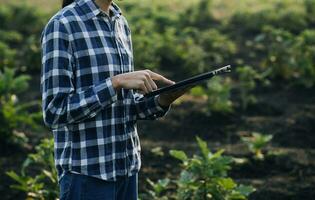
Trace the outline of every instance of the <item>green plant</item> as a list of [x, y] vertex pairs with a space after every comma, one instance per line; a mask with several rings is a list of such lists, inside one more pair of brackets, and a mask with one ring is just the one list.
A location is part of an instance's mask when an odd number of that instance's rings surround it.
[[201, 86], [197, 86], [193, 87], [190, 91], [190, 94], [194, 96], [195, 97], [207, 97], [206, 92], [206, 90]]
[[217, 30], [215, 29], [206, 29], [208, 30], [200, 31], [198, 35], [196, 35], [196, 40], [205, 52], [205, 56], [204, 60], [206, 64], [205, 63], [205, 67], [204, 71], [208, 69], [210, 65], [211, 66], [217, 66], [224, 65], [227, 61], [228, 60], [232, 60], [234, 54], [236, 53], [237, 49], [236, 45], [227, 35], [223, 34]]
[[315, 32], [312, 30], [305, 30], [296, 36], [285, 30], [280, 29], [276, 29], [272, 27], [265, 27], [262, 34], [258, 35], [255, 40], [256, 44], [260, 47], [258, 51], [261, 55], [265, 55], [267, 59], [262, 59], [262, 66], [267, 69], [268, 74], [266, 75], [272, 78], [280, 78], [288, 81], [292, 81], [294, 85], [298, 84], [309, 88], [315, 86], [315, 67], [314, 48], [315, 44], [314, 40]]
[[24, 133], [25, 128], [29, 127], [33, 129], [39, 128], [37, 121], [41, 116], [41, 112], [34, 112], [30, 113], [28, 110], [31, 108], [38, 106], [39, 108], [39, 102], [35, 101], [26, 103], [20, 103], [18, 99], [17, 95], [27, 90], [28, 86], [28, 81], [30, 77], [26, 75], [15, 76], [15, 69], [5, 68], [3, 72], [0, 70], [0, 121], [1, 125], [0, 134], [0, 140], [1, 144], [16, 143], [23, 145], [28, 141]]
[[264, 28], [262, 33], [255, 38], [255, 42], [260, 46], [258, 53], [266, 56], [262, 60], [262, 66], [266, 69], [270, 69], [269, 77], [274, 78], [278, 78], [286, 80], [292, 80], [295, 74], [297, 65], [296, 60], [296, 53], [294, 48], [295, 42], [295, 37], [289, 32], [285, 30], [281, 29], [277, 29], [273, 27], [269, 26]]
[[262, 33], [265, 26], [270, 26], [274, 27], [278, 29], [285, 30], [291, 33], [298, 33], [302, 30], [307, 29], [307, 19], [308, 13], [304, 12], [304, 10], [299, 8], [295, 3], [293, 7], [293, 5], [282, 1], [277, 1], [265, 7], [266, 8], [256, 10], [252, 9], [239, 10], [229, 19], [228, 28], [237, 37], [255, 36], [256, 35]]
[[0, 97], [5, 101], [9, 100], [10, 99], [12, 94], [16, 94], [20, 93], [24, 91], [28, 88], [28, 82], [30, 78], [30, 76], [26, 75], [21, 75], [17, 77], [15, 77], [15, 73], [16, 73], [15, 69], [7, 68], [6, 68], [2, 71], [4, 72], [0, 71]]
[[[141, 67], [149, 69], [154, 70], [159, 66], [160, 58], [160, 57], [157, 53], [157, 49], [160, 48], [161, 44], [160, 42], [158, 43], [153, 41], [162, 41], [161, 40], [161, 35], [157, 33], [154, 29], [154, 22], [145, 18], [144, 18], [137, 20], [136, 26], [134, 26], [133, 33], [134, 31], [133, 40], [133, 48], [135, 60], [135, 67]], [[145, 29], [142, 27], [146, 27]]]
[[202, 155], [195, 155], [190, 159], [183, 151], [171, 150], [170, 154], [174, 157], [182, 161], [183, 169], [178, 180], [174, 180], [177, 186], [177, 192], [176, 197], [181, 200], [190, 199], [203, 200], [207, 199], [222, 200], [229, 199], [227, 200], [247, 199], [248, 195], [254, 191], [254, 187], [248, 186], [238, 185], [232, 178], [228, 177], [228, 172], [231, 168], [232, 158], [227, 156], [222, 156], [224, 149], [213, 153], [207, 148], [207, 143], [198, 137], [196, 138]]
[[13, 64], [14, 62], [14, 58], [16, 54], [16, 51], [9, 48], [8, 45], [0, 40], [0, 70], [3, 70], [3, 67], [6, 67]]
[[213, 8], [212, 10], [213, 1], [211, 0], [201, 0], [194, 6], [190, 7], [181, 14], [182, 19], [181, 24], [182, 22], [182, 26], [194, 26], [199, 28], [200, 29], [206, 29], [210, 27], [211, 27], [211, 25], [215, 20], [213, 16]]
[[[25, 192], [27, 196], [27, 199], [36, 199], [41, 200], [52, 199], [56, 199], [59, 194], [58, 181], [56, 169], [54, 165], [53, 148], [54, 144], [52, 139], [44, 139], [36, 148], [36, 153], [28, 155], [27, 159], [23, 163], [20, 174], [15, 173], [17, 172], [11, 171], [6, 173], [7, 175], [17, 182], [17, 184], [11, 185], [11, 188]], [[36, 173], [34, 176], [34, 171]]]
[[257, 101], [256, 97], [252, 94], [251, 93], [256, 87], [256, 81], [264, 82], [263, 83], [264, 85], [268, 85], [270, 81], [265, 78], [265, 74], [269, 74], [267, 73], [258, 73], [256, 70], [249, 66], [244, 66], [242, 67], [238, 67], [236, 70], [238, 76], [239, 84], [237, 88], [240, 92], [240, 94], [241, 106], [244, 111], [248, 106], [250, 104], [255, 104]]
[[227, 78], [215, 77], [208, 83], [206, 93], [208, 97], [208, 104], [210, 111], [214, 112], [223, 113], [229, 113], [233, 112], [233, 105], [231, 100], [230, 99], [230, 95], [232, 87], [231, 84], [231, 79]]
[[170, 179], [159, 180], [156, 184], [149, 180], [148, 181], [153, 190], [149, 190], [150, 197], [154, 199], [173, 199], [184, 200], [188, 199], [201, 200], [211, 199], [216, 200], [245, 200], [255, 189], [250, 186], [238, 185], [232, 178], [228, 177], [228, 172], [231, 168], [232, 158], [227, 156], [222, 156], [224, 149], [213, 153], [209, 150], [205, 141], [197, 137], [197, 141], [202, 155], [195, 155], [191, 158], [188, 157], [185, 152], [176, 150], [170, 150], [170, 155], [179, 160], [182, 161], [182, 166], [183, 168], [178, 179], [171, 181], [175, 184], [176, 190], [173, 195], [163, 196], [163, 194], [169, 189]]
[[178, 39], [172, 43], [168, 42], [172, 51], [176, 45], [177, 56], [172, 58], [176, 61], [180, 60], [180, 65], [177, 65], [175, 70], [177, 71], [178, 67], [181, 66], [182, 70], [188, 75], [193, 75], [204, 72], [210, 70], [210, 66], [218, 66], [223, 65], [227, 60], [231, 60], [233, 56], [236, 52], [236, 46], [234, 42], [230, 40], [228, 36], [223, 34], [216, 29], [212, 29], [200, 30], [196, 28], [192, 27], [188, 27], [183, 29], [180, 33], [177, 33], [174, 37]]
[[259, 159], [264, 159], [263, 149], [265, 148], [272, 139], [274, 137], [271, 135], [263, 135], [259, 133], [255, 132], [254, 132], [248, 137], [242, 137], [241, 140], [247, 145], [249, 150], [254, 154], [254, 158]]
[[224, 79], [220, 77], [215, 77], [208, 83], [207, 87], [199, 86], [197, 86], [191, 89], [190, 94], [196, 97], [200, 97], [208, 99], [207, 100], [208, 107], [205, 112], [225, 113], [229, 113], [233, 112], [233, 105], [231, 100], [230, 99], [230, 95], [232, 87], [231, 84], [231, 79], [227, 78]]
[[[43, 15], [40, 10], [33, 6], [28, 5], [24, 3], [18, 4], [6, 4], [0, 8], [0, 19], [1, 23], [0, 38], [0, 66], [15, 66], [19, 71], [38, 72], [40, 69], [40, 59], [38, 59], [40, 56], [40, 34], [42, 30], [47, 19], [47, 16]], [[3, 50], [4, 44], [7, 48]]]
[[296, 53], [296, 62], [297, 60], [296, 72], [295, 77], [298, 83], [304, 86], [309, 88], [315, 86], [315, 35], [315, 31], [313, 30], [305, 30], [297, 37], [296, 42], [294, 49]]
[[153, 190], [148, 190], [149, 197], [147, 197], [148, 199], [157, 200], [167, 200], [168, 198], [168, 197], [163, 195], [165, 191], [166, 191], [168, 186], [170, 182], [170, 179], [166, 178], [162, 180], [158, 180], [158, 182], [156, 183], [153, 182], [149, 179], [147, 179], [147, 181], [152, 189]]
[[304, 4], [306, 12], [308, 13], [307, 17], [311, 25], [314, 25], [315, 23], [315, 2], [312, 0], [304, 0]]

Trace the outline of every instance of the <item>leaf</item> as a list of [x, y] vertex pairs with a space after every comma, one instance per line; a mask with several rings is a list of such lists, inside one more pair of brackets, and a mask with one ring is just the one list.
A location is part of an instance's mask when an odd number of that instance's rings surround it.
[[238, 192], [234, 192], [230, 194], [229, 193], [227, 200], [247, 200], [246, 196], [243, 195]]
[[156, 147], [151, 150], [151, 151], [154, 155], [159, 156], [164, 156], [164, 151], [163, 153], [162, 147]]
[[154, 185], [155, 185], [153, 181], [151, 181], [148, 177], [146, 180], [149, 184], [150, 186], [154, 187]]
[[30, 163], [31, 165], [33, 160], [28, 157], [29, 158], [26, 158], [22, 165], [21, 170], [22, 175], [25, 175], [25, 171], [28, 166], [30, 166]]
[[43, 170], [43, 173], [53, 182], [51, 183], [55, 183], [55, 181], [54, 177], [52, 173], [46, 170]]
[[184, 153], [186, 152], [175, 150], [170, 150], [170, 152], [169, 152], [172, 157], [173, 155], [173, 157], [178, 159], [184, 162], [188, 160], [188, 158], [186, 154]]
[[17, 182], [21, 184], [21, 185], [25, 184], [25, 179], [22, 177], [18, 175], [13, 171], [8, 171], [10, 172], [6, 172], [6, 174]]
[[225, 189], [223, 190], [232, 190], [238, 185], [230, 178], [221, 178], [223, 179], [219, 179], [218, 182], [219, 185]]
[[220, 150], [215, 153], [216, 154], [211, 155], [210, 159], [215, 159], [221, 157], [225, 150], [223, 149]]
[[193, 96], [199, 97], [207, 95], [206, 94], [206, 92], [202, 86], [197, 86], [193, 88], [192, 88], [190, 92]]
[[10, 188], [17, 190], [23, 191], [26, 192], [28, 191], [28, 187], [24, 185], [11, 185]]
[[205, 158], [207, 159], [210, 153], [210, 152], [207, 146], [207, 143], [199, 137], [197, 135], [196, 139], [198, 143], [198, 145], [204, 157]]
[[166, 178], [165, 179], [159, 180], [158, 179], [158, 184], [165, 188], [165, 186], [166, 188], [169, 183], [170, 183], [170, 179]]
[[179, 182], [181, 184], [188, 184], [192, 182], [193, 180], [194, 182], [194, 179], [193, 174], [185, 170], [183, 170], [180, 175]]
[[160, 196], [161, 193], [166, 190], [169, 183], [170, 183], [170, 179], [166, 178], [166, 179], [159, 180], [157, 181], [159, 182], [155, 183], [149, 179], [146, 179], [147, 181], [153, 189], [154, 190], [149, 193], [153, 196]]
[[265, 39], [266, 35], [264, 34], [260, 34], [254, 38], [254, 41], [257, 42], [261, 42]]
[[242, 194], [242, 195], [247, 196], [257, 190], [253, 187], [251, 186], [247, 186], [241, 185], [237, 187], [236, 190], [237, 191]]

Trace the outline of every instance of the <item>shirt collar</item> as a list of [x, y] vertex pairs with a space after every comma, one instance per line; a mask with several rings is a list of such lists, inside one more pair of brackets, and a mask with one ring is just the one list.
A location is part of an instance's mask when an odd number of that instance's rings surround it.
[[[100, 14], [104, 13], [103, 12], [99, 7], [94, 1], [95, 0], [76, 0], [76, 1], [78, 5], [82, 10], [88, 19], [90, 19], [99, 15]], [[113, 15], [111, 17], [113, 20], [120, 17], [122, 13], [121, 14], [121, 9], [113, 2], [110, 7], [110, 10]]]

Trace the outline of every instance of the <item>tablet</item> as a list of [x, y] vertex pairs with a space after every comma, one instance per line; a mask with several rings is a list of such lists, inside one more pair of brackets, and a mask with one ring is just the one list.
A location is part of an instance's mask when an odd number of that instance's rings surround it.
[[150, 97], [158, 95], [162, 93], [165, 93], [175, 91], [186, 87], [193, 86], [197, 85], [204, 81], [209, 79], [217, 75], [219, 75], [229, 73], [231, 72], [231, 66], [229, 65], [226, 66], [221, 68], [219, 68], [209, 72], [203, 73], [199, 75], [180, 81], [172, 85], [160, 88], [144, 95], [144, 97]]

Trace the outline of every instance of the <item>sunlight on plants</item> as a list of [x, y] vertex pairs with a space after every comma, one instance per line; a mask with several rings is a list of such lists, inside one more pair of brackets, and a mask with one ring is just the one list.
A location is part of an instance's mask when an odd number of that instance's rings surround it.
[[263, 152], [263, 150], [269, 143], [272, 140], [273, 136], [271, 135], [265, 135], [255, 132], [254, 132], [250, 135], [252, 136], [247, 137], [243, 136], [241, 139], [248, 147], [249, 151], [253, 153], [255, 158], [258, 159], [263, 160], [265, 156]]

